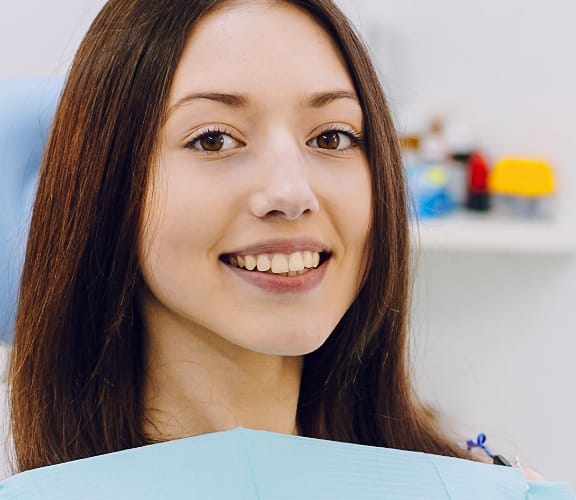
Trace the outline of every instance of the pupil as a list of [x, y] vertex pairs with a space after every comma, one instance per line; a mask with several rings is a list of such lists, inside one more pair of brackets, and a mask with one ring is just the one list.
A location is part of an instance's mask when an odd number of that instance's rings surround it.
[[320, 135], [318, 141], [320, 147], [327, 149], [337, 149], [339, 145], [340, 139], [338, 133], [328, 133]]
[[202, 138], [201, 143], [204, 150], [209, 151], [218, 151], [222, 148], [224, 141], [222, 134], [211, 134]]

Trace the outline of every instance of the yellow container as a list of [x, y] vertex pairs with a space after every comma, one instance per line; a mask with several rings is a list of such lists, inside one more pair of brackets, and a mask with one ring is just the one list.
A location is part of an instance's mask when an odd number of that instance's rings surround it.
[[495, 166], [491, 172], [489, 178], [489, 188], [491, 192], [501, 195], [534, 198], [549, 196], [555, 191], [555, 185], [553, 169], [546, 161], [524, 158], [510, 158], [501, 159]]

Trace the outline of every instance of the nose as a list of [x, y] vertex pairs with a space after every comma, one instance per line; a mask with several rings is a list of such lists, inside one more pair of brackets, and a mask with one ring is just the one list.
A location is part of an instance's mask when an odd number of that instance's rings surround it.
[[320, 206], [310, 182], [309, 175], [306, 163], [300, 150], [295, 147], [282, 148], [260, 160], [262, 164], [259, 170], [262, 181], [250, 197], [249, 203], [252, 214], [259, 218], [278, 216], [288, 220], [295, 220], [303, 216], [319, 212]]

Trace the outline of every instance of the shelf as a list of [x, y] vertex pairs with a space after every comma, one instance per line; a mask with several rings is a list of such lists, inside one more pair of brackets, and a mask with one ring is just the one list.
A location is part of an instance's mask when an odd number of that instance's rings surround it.
[[415, 248], [424, 251], [481, 252], [527, 254], [576, 254], [576, 226], [570, 226], [565, 223], [546, 221], [522, 221], [500, 218], [483, 214], [460, 214], [441, 218], [421, 221], [412, 227], [412, 237]]

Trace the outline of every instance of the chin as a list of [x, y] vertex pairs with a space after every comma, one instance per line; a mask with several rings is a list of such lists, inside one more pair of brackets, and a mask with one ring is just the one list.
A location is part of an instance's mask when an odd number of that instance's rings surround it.
[[293, 332], [281, 332], [268, 342], [257, 343], [260, 345], [245, 346], [250, 349], [264, 354], [280, 356], [302, 356], [315, 351], [323, 345], [329, 337], [332, 330], [319, 334], [317, 330], [314, 333], [301, 331], [296, 334]]

